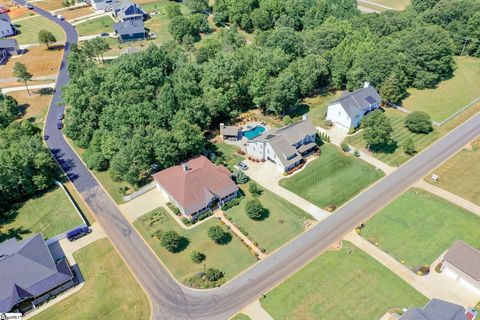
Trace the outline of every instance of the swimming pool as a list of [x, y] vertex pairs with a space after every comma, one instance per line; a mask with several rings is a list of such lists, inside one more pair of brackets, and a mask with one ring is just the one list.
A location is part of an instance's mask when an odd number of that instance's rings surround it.
[[266, 130], [265, 127], [257, 125], [257, 126], [254, 127], [248, 130], [243, 132], [242, 135], [246, 137], [248, 140], [252, 140], [253, 139], [260, 135]]

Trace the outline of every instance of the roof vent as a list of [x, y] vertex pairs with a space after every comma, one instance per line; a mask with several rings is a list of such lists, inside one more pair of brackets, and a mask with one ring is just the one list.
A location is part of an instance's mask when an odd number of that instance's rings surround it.
[[190, 169], [189, 168], [188, 163], [183, 163], [183, 171], [186, 172]]
[[364, 84], [364, 88], [368, 88], [370, 86], [370, 82], [365, 82]]

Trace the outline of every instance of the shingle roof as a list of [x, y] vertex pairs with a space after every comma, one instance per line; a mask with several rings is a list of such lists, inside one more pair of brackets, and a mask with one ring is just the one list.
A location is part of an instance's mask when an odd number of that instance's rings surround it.
[[467, 320], [464, 307], [452, 303], [437, 299], [432, 299], [422, 308], [411, 308], [400, 317], [400, 320]]
[[10, 239], [0, 244], [0, 312], [8, 312], [17, 303], [19, 298], [36, 297], [54, 288], [71, 280], [73, 276], [66, 261], [56, 264], [41, 234], [37, 234], [29, 238], [18, 242], [14, 239]]
[[238, 188], [231, 178], [231, 172], [222, 165], [216, 166], [203, 155], [185, 162], [189, 170], [184, 170], [183, 164], [168, 168], [153, 175], [153, 177], [175, 200], [184, 209], [186, 214], [191, 214], [206, 207], [214, 197], [223, 198], [235, 192]]
[[119, 35], [125, 35], [141, 33], [145, 33], [144, 23], [142, 19], [136, 19], [132, 20], [127, 20], [118, 22], [114, 24], [114, 29], [117, 33]]
[[376, 103], [380, 103], [381, 98], [375, 88], [370, 86], [363, 88], [359, 89], [353, 92], [344, 92], [340, 98], [330, 103], [330, 105], [340, 103], [352, 120], [356, 115], [362, 113], [368, 109], [370, 105]]
[[236, 126], [226, 126], [222, 127], [220, 131], [221, 131], [221, 135], [232, 136], [236, 136], [239, 134], [240, 128]]
[[8, 14], [6, 13], [1, 13], [0, 16], [0, 20], [3, 21], [10, 23], [11, 23], [11, 20]]
[[453, 244], [449, 251], [445, 254], [445, 260], [459, 269], [474, 279], [480, 282], [480, 251], [474, 248], [462, 241], [457, 240]]

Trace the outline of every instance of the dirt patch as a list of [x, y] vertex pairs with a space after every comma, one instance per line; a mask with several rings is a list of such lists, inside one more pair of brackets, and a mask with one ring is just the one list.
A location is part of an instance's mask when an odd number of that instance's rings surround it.
[[89, 15], [95, 12], [90, 6], [84, 6], [82, 7], [68, 8], [57, 12], [57, 14], [64, 16], [65, 19], [68, 20], [78, 19], [78, 18]]
[[32, 11], [22, 6], [20, 6], [9, 1], [0, 0], [0, 6], [8, 10], [8, 15], [10, 16], [11, 20], [14, 20], [26, 17], [35, 15]]
[[6, 94], [16, 99], [19, 104], [22, 114], [22, 119], [29, 119], [36, 122], [39, 121], [43, 121], [44, 119], [50, 103], [52, 95], [52, 89], [34, 89], [29, 91], [31, 94], [29, 96], [26, 90], [22, 91], [17, 91]]
[[26, 49], [26, 53], [13, 57], [9, 58], [6, 64], [0, 67], [0, 79], [4, 79], [13, 78], [13, 67], [16, 62], [20, 62], [25, 63], [30, 73], [34, 76], [44, 76], [57, 74], [58, 72], [63, 54], [63, 45], [59, 45], [49, 51], [43, 46], [30, 47]]
[[45, 10], [50, 11], [60, 9], [64, 7], [63, 2], [63, 0], [43, 0], [45, 1], [40, 1], [35, 3], [36, 6], [40, 7]]

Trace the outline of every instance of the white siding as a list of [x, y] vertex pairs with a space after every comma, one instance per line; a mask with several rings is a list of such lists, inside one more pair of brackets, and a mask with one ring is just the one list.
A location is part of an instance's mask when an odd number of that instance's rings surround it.
[[247, 153], [251, 156], [257, 159], [264, 159], [264, 146], [262, 142], [247, 142]]
[[336, 103], [328, 106], [327, 116], [326, 119], [332, 121], [332, 123], [341, 128], [345, 131], [347, 131], [351, 128], [353, 124], [352, 121], [348, 115], [340, 104], [341, 103]]

